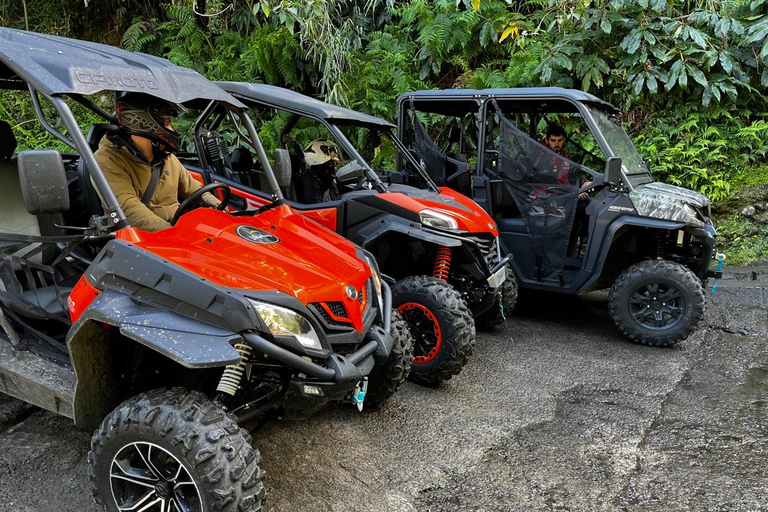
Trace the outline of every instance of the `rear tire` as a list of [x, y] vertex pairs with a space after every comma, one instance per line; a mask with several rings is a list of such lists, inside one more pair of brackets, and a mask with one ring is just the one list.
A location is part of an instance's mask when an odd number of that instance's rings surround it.
[[638, 343], [655, 346], [671, 346], [687, 338], [698, 326], [703, 317], [705, 308], [705, 298], [701, 282], [693, 272], [681, 264], [665, 260], [647, 260], [631, 266], [619, 276], [610, 290], [609, 299], [609, 312], [620, 331], [630, 339]]
[[403, 316], [409, 327], [414, 339], [414, 356], [409, 378], [418, 384], [434, 386], [460, 373], [472, 352], [476, 334], [475, 323], [470, 311], [457, 290], [443, 280], [427, 276], [413, 276], [403, 279], [392, 287], [393, 305]]
[[394, 341], [392, 350], [386, 362], [379, 368], [375, 368], [369, 378], [368, 394], [365, 399], [365, 405], [374, 410], [395, 393], [407, 379], [411, 369], [413, 354], [413, 338], [405, 321], [397, 310], [392, 310], [390, 333]]
[[125, 401], [106, 417], [92, 438], [88, 472], [96, 501], [106, 510], [113, 512], [135, 506], [142, 510], [152, 502], [157, 502], [145, 510], [174, 510], [171, 505], [176, 505], [176, 509], [200, 512], [256, 512], [261, 510], [265, 495], [259, 452], [251, 447], [251, 436], [237, 425], [234, 419], [200, 393], [180, 389], [151, 391]]

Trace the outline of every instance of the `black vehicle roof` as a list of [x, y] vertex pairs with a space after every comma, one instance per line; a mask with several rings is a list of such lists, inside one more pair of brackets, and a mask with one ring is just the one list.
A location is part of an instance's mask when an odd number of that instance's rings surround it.
[[399, 96], [398, 104], [408, 109], [408, 100], [413, 99], [418, 102], [417, 110], [452, 115], [463, 112], [471, 111], [470, 102], [474, 104], [490, 98], [501, 100], [509, 99], [542, 101], [543, 100], [565, 100], [593, 104], [611, 113], [619, 113], [617, 108], [591, 94], [579, 90], [556, 87], [527, 87], [525, 88], [505, 88], [476, 90], [472, 89], [423, 90], [405, 93]]
[[108, 45], [62, 37], [0, 27], [0, 88], [25, 89], [28, 83], [38, 91], [49, 96], [67, 94], [88, 95], [104, 91], [126, 91], [147, 93], [173, 103], [181, 104], [196, 100], [218, 100], [240, 109], [246, 106], [194, 70], [177, 66], [165, 59], [141, 53], [131, 52]]
[[396, 128], [393, 124], [379, 118], [325, 102], [316, 99], [291, 90], [270, 85], [239, 82], [215, 82], [227, 91], [246, 100], [250, 100], [275, 107], [280, 107], [325, 120], [330, 123], [345, 123], [359, 125], [365, 125], [382, 128]]

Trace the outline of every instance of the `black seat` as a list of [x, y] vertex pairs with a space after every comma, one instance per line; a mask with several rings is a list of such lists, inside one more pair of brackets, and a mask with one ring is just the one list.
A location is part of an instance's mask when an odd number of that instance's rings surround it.
[[[58, 316], [62, 316], [66, 315], [66, 309], [67, 299], [69, 295], [79, 279], [79, 276], [75, 275], [66, 278], [58, 283], [58, 296], [57, 293], [57, 287], [53, 285], [35, 289], [24, 291], [21, 296], [24, 301], [43, 310], [50, 315]], [[60, 295], [61, 300], [57, 299]]]
[[238, 147], [233, 150], [231, 157], [231, 162], [232, 170], [237, 173], [243, 175], [255, 173], [253, 156], [246, 148]]
[[88, 216], [93, 215], [102, 215], [102, 208], [100, 199], [91, 179], [90, 173], [82, 157], [77, 164], [78, 181], [80, 184], [82, 196], [83, 204], [87, 212]]
[[498, 220], [497, 224], [500, 232], [505, 232], [522, 233], [524, 234], [528, 232], [527, 225], [525, 221], [521, 216], [516, 218], [507, 218]]
[[306, 162], [304, 157], [304, 153], [300, 145], [296, 142], [291, 140], [283, 146], [289, 151], [293, 176], [294, 178], [299, 175], [303, 175], [306, 170]]
[[[81, 188], [82, 200], [88, 216], [93, 215], [101, 215], [103, 212], [100, 198], [92, 182], [90, 171], [85, 164], [84, 160], [81, 157], [77, 164], [77, 169], [78, 181]], [[106, 133], [112, 130], [116, 130], [119, 127], [109, 124], [92, 124], [87, 135], [87, 141], [92, 151], [97, 151], [100, 142]]]
[[229, 157], [229, 163], [233, 172], [233, 177], [234, 181], [245, 184], [250, 187], [259, 186], [259, 174], [255, 166], [253, 156], [247, 148], [240, 147], [236, 147]]
[[98, 148], [101, 140], [107, 132], [118, 129], [118, 126], [110, 124], [92, 124], [87, 135], [87, 141], [91, 149], [94, 153]]

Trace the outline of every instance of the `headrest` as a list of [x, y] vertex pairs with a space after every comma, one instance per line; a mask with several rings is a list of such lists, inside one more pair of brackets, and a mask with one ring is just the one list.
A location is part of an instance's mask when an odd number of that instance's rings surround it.
[[276, 148], [274, 155], [275, 164], [273, 169], [279, 187], [283, 189], [290, 188], [292, 175], [291, 155], [287, 150], [280, 148]]
[[5, 121], [0, 120], [0, 160], [9, 160], [13, 155], [15, 151], [17, 143], [16, 139], [9, 123]]
[[233, 150], [231, 157], [231, 162], [232, 170], [238, 173], [245, 174], [253, 172], [254, 162], [253, 155], [246, 148], [238, 147]]
[[120, 129], [117, 125], [105, 124], [93, 124], [90, 128], [87, 135], [87, 141], [92, 151], [98, 150], [100, 142], [103, 137], [107, 132]]

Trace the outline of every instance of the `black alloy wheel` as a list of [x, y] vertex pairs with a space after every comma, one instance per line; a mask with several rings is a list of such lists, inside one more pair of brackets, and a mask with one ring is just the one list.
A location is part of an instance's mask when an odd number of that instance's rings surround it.
[[678, 263], [666, 260], [647, 260], [632, 265], [617, 278], [609, 293], [609, 312], [620, 331], [633, 341], [647, 345], [660, 346], [671, 346], [683, 340], [696, 330], [704, 315], [705, 305], [704, 291], [700, 281], [690, 269]]
[[174, 455], [157, 445], [147, 442], [134, 442], [124, 446], [113, 458], [110, 471], [110, 484], [114, 500], [118, 510], [125, 511], [147, 510], [145, 511], [161, 510], [167, 512], [202, 512], [202, 505], [200, 492], [189, 471]]
[[260, 512], [265, 497], [264, 472], [258, 465], [261, 460], [259, 452], [252, 448], [250, 435], [239, 427], [232, 416], [198, 392], [176, 388], [153, 390], [127, 400], [106, 416], [92, 438], [88, 461], [88, 472], [96, 502], [109, 512]]

